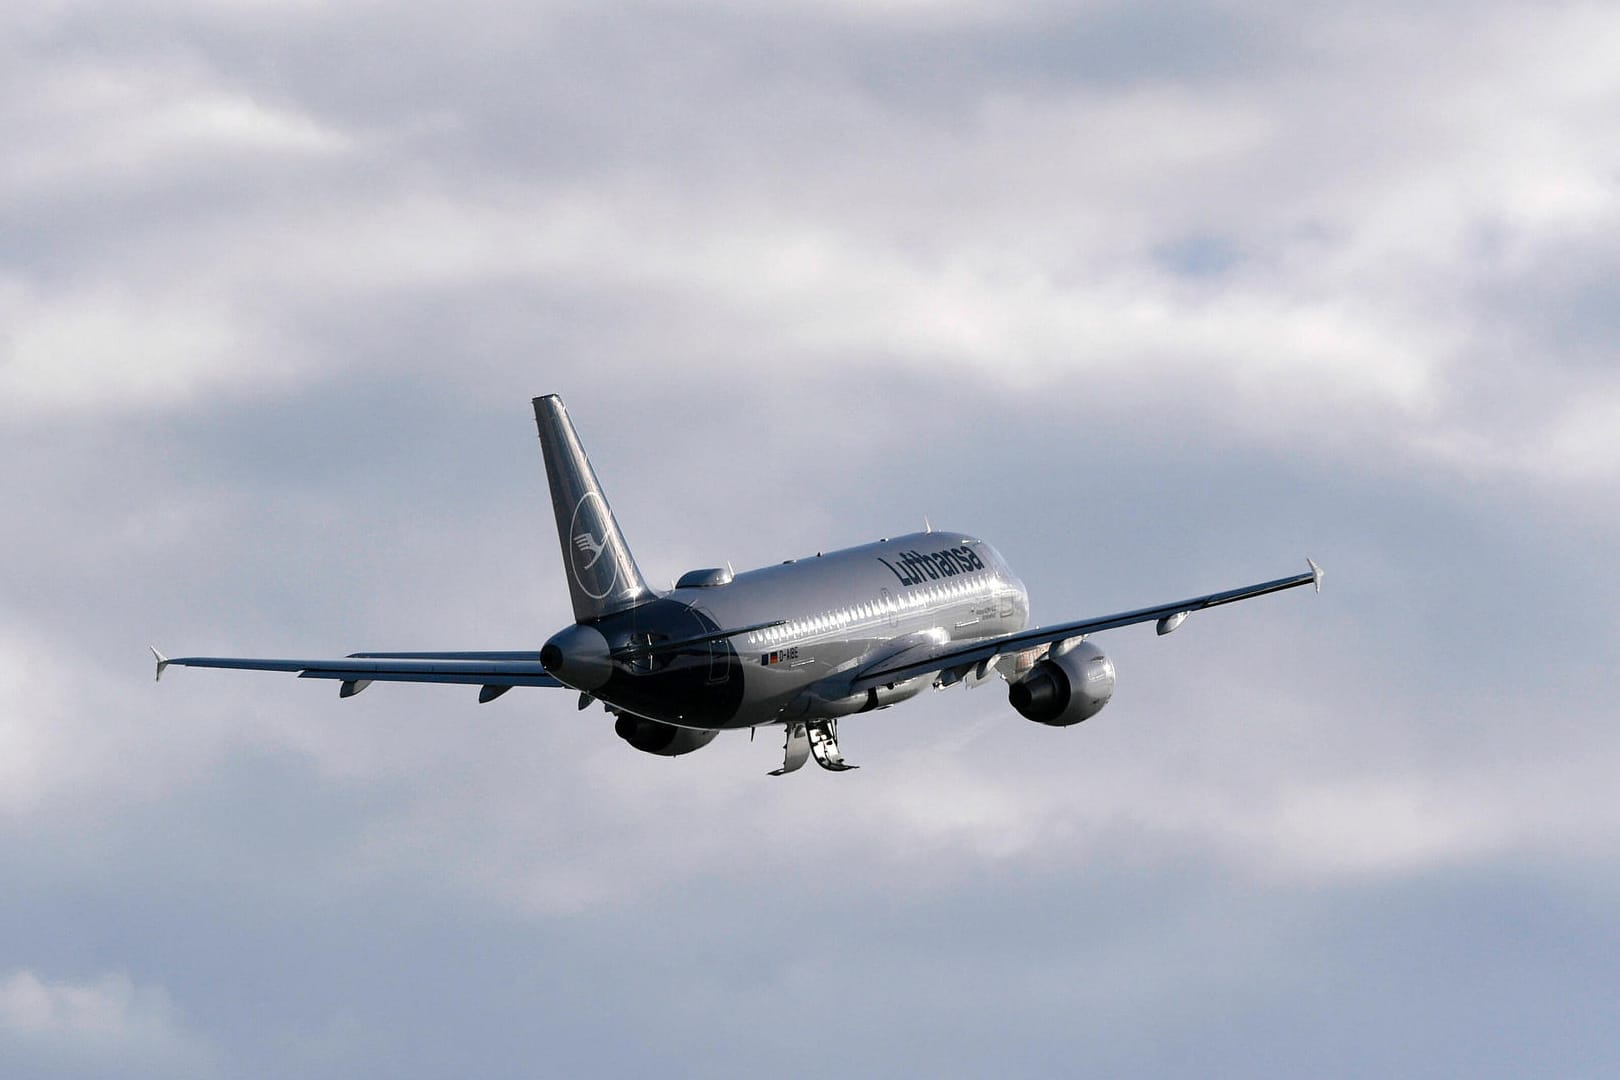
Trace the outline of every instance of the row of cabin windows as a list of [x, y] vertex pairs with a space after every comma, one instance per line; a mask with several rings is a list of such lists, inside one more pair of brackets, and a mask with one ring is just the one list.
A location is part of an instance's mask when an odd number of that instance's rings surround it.
[[987, 574], [979, 573], [962, 579], [911, 590], [901, 596], [864, 602], [812, 617], [794, 620], [783, 626], [773, 628], [748, 636], [751, 644], [771, 644], [865, 621], [883, 618], [933, 603], [962, 598], [985, 591], [993, 581]]

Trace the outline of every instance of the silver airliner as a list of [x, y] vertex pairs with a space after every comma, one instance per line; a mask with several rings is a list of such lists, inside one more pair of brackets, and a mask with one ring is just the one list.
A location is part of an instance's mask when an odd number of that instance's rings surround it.
[[828, 771], [849, 770], [836, 742], [838, 719], [903, 703], [929, 686], [974, 685], [999, 675], [1008, 685], [1011, 708], [1030, 721], [1061, 728], [1091, 718], [1109, 702], [1115, 685], [1115, 666], [1088, 635], [1128, 625], [1155, 621], [1159, 634], [1171, 633], [1192, 612], [1310, 584], [1320, 591], [1321, 568], [1241, 588], [1094, 618], [1028, 629], [1029, 600], [1023, 584], [991, 544], [967, 533], [933, 529], [740, 573], [721, 567], [686, 572], [667, 593], [649, 588], [638, 569], [560, 398], [549, 394], [533, 402], [575, 619], [536, 651], [365, 652], [328, 660], [165, 656], [153, 648], [159, 678], [169, 665], [296, 672], [300, 677], [338, 680], [344, 699], [379, 681], [478, 684], [480, 702], [490, 702], [515, 686], [565, 687], [578, 692], [581, 710], [598, 701], [615, 718], [615, 732], [638, 751], [674, 757], [703, 748], [723, 730], [779, 725], [785, 729], [784, 762], [772, 775], [795, 771], [811, 758]]

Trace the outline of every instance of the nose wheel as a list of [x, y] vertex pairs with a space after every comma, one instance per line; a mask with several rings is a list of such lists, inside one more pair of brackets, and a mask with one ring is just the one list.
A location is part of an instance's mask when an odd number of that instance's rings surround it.
[[844, 760], [838, 747], [836, 719], [787, 723], [784, 750], [784, 761], [781, 768], [771, 771], [768, 775], [777, 776], [799, 770], [812, 755], [817, 764], [828, 771], [840, 772], [858, 768]]

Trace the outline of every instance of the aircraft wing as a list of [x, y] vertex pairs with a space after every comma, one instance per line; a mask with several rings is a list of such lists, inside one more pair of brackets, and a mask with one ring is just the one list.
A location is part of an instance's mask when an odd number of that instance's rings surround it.
[[1181, 618], [1192, 612], [1311, 584], [1320, 592], [1323, 571], [1308, 559], [1309, 571], [1271, 581], [1141, 609], [1026, 630], [1002, 636], [923, 649], [909, 648], [898, 654], [882, 658], [856, 673], [849, 692], [855, 693], [951, 668], [965, 668], [1005, 654], [1021, 652], [1091, 633], [1151, 621], [1164, 621], [1160, 633], [1167, 633], [1179, 626]]
[[356, 653], [340, 659], [272, 659], [224, 657], [193, 657], [169, 658], [153, 648], [158, 678], [171, 665], [197, 667], [295, 672], [302, 678], [341, 680], [343, 697], [351, 696], [373, 681], [472, 684], [484, 687], [479, 700], [488, 701], [514, 686], [562, 686], [541, 666], [537, 651]]

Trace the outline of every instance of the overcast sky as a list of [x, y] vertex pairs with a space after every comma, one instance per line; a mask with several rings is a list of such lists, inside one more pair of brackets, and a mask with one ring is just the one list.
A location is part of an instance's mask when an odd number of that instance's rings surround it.
[[[1620, 728], [1614, 724], [1620, 619], [1620, 10], [1601, 4], [992, 3], [909, 0], [572, 4], [137, 0], [9, 5], [0, 16], [0, 1073], [43, 1077], [1016, 1076], [1611, 1077], [1620, 1071]], [[483, 706], [471, 688], [384, 686], [340, 703], [333, 686], [269, 674], [173, 670], [155, 687], [148, 653], [325, 656], [366, 648], [535, 648], [569, 617], [529, 398], [564, 395], [642, 569], [658, 584], [698, 565], [757, 565], [936, 523], [987, 537], [1023, 575], [1039, 622], [1092, 615], [1326, 566], [1327, 584], [1197, 616], [1169, 639], [1140, 626], [1099, 636], [1120, 671], [1114, 703], [1079, 728], [1051, 731], [1017, 717], [999, 685], [937, 694], [842, 725], [853, 773], [772, 777], [781, 737], [730, 734], [678, 761], [636, 754], [568, 693], [521, 689]]]

